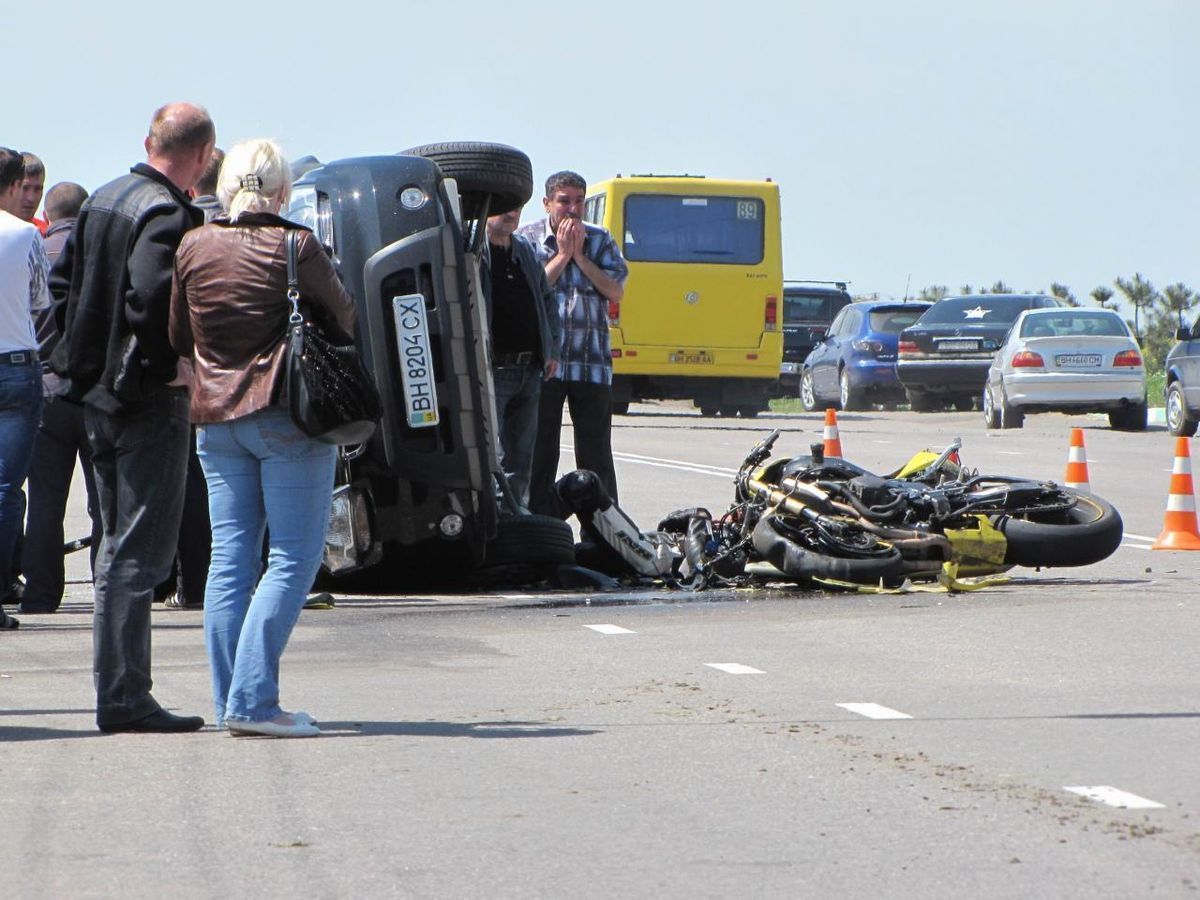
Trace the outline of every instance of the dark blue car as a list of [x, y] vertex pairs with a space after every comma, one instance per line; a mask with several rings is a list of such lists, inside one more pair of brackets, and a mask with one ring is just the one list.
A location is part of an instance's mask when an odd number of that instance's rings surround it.
[[904, 399], [904, 391], [896, 375], [897, 338], [900, 331], [914, 323], [931, 304], [924, 302], [904, 302], [875, 300], [855, 302], [844, 308], [833, 321], [824, 340], [815, 347], [804, 361], [800, 381], [800, 396], [806, 410], [816, 410], [831, 406], [847, 410], [859, 409], [870, 403]]

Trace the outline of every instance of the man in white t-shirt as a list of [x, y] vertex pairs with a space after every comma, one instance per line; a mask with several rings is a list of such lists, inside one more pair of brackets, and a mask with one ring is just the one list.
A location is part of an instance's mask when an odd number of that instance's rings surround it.
[[[18, 217], [21, 207], [25, 165], [20, 153], [0, 146], [0, 574], [11, 571], [13, 548], [23, 526], [23, 504], [20, 492], [28, 472], [42, 405], [41, 368], [32, 316], [33, 311], [46, 308], [50, 302], [47, 280], [49, 266], [38, 228]], [[0, 609], [0, 631], [16, 628], [18, 622]]]

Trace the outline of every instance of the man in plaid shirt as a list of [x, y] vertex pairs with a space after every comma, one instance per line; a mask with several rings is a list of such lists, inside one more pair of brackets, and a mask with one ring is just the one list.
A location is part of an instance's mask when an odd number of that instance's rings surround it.
[[606, 229], [582, 221], [587, 182], [575, 172], [560, 171], [547, 178], [544, 202], [547, 218], [522, 228], [519, 233], [532, 243], [556, 299], [562, 325], [561, 365], [557, 374], [542, 386], [530, 490], [530, 511], [558, 515], [562, 511], [552, 488], [557, 474], [563, 403], [567, 404], [573, 425], [576, 467], [595, 472], [614, 501], [618, 496], [611, 446], [612, 368], [609, 339], [609, 304], [621, 301], [628, 268], [617, 244]]

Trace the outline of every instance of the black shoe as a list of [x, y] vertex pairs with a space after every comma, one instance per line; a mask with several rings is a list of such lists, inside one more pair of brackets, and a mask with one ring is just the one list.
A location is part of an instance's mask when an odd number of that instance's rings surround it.
[[16, 579], [4, 592], [0, 599], [0, 604], [5, 605], [17, 605], [22, 602], [25, 586], [21, 579]]
[[59, 610], [57, 605], [31, 603], [23, 599], [17, 610], [23, 614], [46, 614], [55, 613]]
[[16, 630], [19, 626], [19, 620], [6, 614], [0, 606], [0, 630]]
[[99, 730], [104, 733], [121, 733], [125, 732], [142, 733], [176, 733], [197, 731], [205, 725], [204, 718], [197, 716], [178, 716], [163, 709], [159, 709], [149, 715], [129, 722], [99, 725]]

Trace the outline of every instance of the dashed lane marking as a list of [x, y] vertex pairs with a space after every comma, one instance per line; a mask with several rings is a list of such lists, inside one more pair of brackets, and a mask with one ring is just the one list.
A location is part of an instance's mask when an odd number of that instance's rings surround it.
[[632, 634], [637, 633], [633, 631], [614, 624], [589, 624], [584, 627], [602, 634], [610, 635], [625, 634]]
[[866, 703], [841, 703], [835, 704], [839, 707], [868, 718], [881, 720], [892, 719], [912, 719], [911, 715], [874, 703]]
[[[660, 458], [614, 450], [613, 455], [614, 461], [639, 464], [654, 467], [678, 470], [719, 477], [726, 479], [737, 474], [737, 470], [729, 468], [666, 458]], [[573, 452], [573, 445], [565, 444], [560, 444], [560, 450]]]
[[738, 663], [705, 663], [705, 665], [726, 673], [737, 675], [765, 674], [764, 671]]
[[1165, 808], [1164, 804], [1106, 785], [1095, 786], [1065, 786], [1064, 790], [1074, 793], [1094, 801], [1118, 808], [1137, 809], [1154, 809]]

